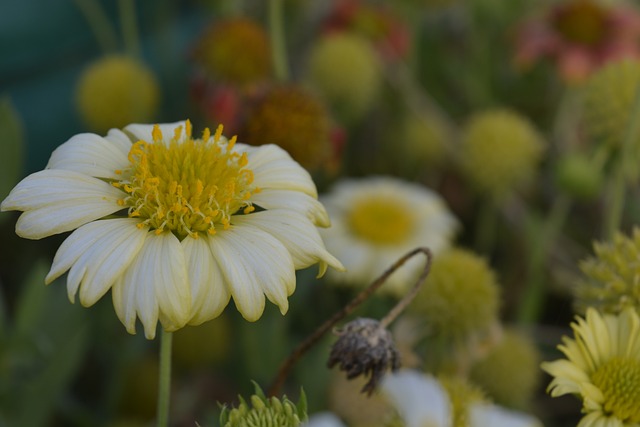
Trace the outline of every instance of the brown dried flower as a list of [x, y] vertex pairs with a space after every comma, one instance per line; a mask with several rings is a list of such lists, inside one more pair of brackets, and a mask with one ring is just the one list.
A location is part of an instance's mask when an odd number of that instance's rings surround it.
[[338, 364], [340, 369], [346, 372], [348, 380], [362, 375], [370, 378], [361, 391], [370, 395], [373, 391], [385, 373], [389, 370], [396, 371], [400, 365], [399, 353], [395, 347], [391, 333], [376, 320], [367, 318], [359, 318], [346, 324], [344, 328], [333, 330], [339, 337], [331, 350], [328, 363], [329, 369]]

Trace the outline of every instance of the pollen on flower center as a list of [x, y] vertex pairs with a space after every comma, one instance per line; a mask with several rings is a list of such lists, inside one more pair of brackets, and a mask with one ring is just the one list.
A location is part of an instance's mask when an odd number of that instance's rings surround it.
[[248, 161], [246, 153], [234, 152], [235, 137], [227, 142], [222, 136], [222, 125], [212, 137], [209, 129], [205, 129], [201, 139], [193, 139], [191, 123], [187, 121], [185, 126], [178, 126], [170, 140], [164, 138], [158, 125], [152, 131], [153, 142], [139, 141], [133, 144], [128, 155], [130, 167], [122, 171], [117, 171], [124, 179], [111, 184], [127, 193], [118, 203], [128, 209], [128, 216], [142, 219], [139, 227], [148, 226], [158, 234], [169, 230], [181, 239], [187, 236], [197, 237], [199, 233], [215, 234], [217, 225], [226, 229], [230, 226], [231, 216], [239, 212], [249, 213], [255, 209], [249, 200], [252, 194], [260, 190], [253, 185], [253, 172], [246, 168]]
[[396, 204], [391, 200], [380, 198], [371, 198], [358, 201], [352, 206], [347, 221], [350, 228], [356, 235], [364, 239], [380, 244], [392, 244], [401, 242], [408, 238], [414, 229], [415, 220], [411, 213]]
[[602, 391], [604, 398], [603, 408], [605, 412], [612, 415], [626, 423], [636, 423], [640, 422], [640, 362], [636, 360], [631, 360], [617, 357], [610, 360], [600, 367], [592, 376], [593, 383]]

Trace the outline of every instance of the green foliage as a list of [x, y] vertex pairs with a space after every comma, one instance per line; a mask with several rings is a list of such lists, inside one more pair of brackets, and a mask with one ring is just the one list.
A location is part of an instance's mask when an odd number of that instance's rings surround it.
[[59, 408], [71, 381], [81, 365], [82, 359], [87, 347], [89, 337], [83, 314], [79, 309], [69, 306], [64, 286], [45, 287], [44, 280], [47, 270], [47, 262], [39, 261], [34, 263], [31, 271], [22, 287], [22, 291], [17, 302], [13, 318], [8, 320], [0, 339], [0, 424], [14, 426], [46, 426], [53, 413]]

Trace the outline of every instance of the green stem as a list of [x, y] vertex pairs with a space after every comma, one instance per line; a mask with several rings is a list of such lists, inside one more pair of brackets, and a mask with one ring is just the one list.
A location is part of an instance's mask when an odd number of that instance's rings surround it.
[[620, 151], [619, 151], [614, 173], [609, 184], [609, 197], [606, 205], [608, 209], [605, 211], [604, 230], [606, 239], [612, 239], [621, 226], [624, 208], [627, 182], [633, 172], [634, 166], [634, 162], [637, 158], [637, 154], [634, 150], [640, 127], [640, 87], [636, 92], [633, 106], [630, 112], [629, 120]]
[[548, 251], [566, 221], [570, 209], [571, 201], [567, 196], [561, 195], [556, 198], [554, 202], [548, 217], [541, 227], [534, 227], [534, 230], [530, 232], [532, 244], [531, 253], [528, 265], [528, 276], [524, 292], [521, 299], [521, 303], [517, 314], [519, 322], [523, 324], [532, 324], [538, 319], [544, 302], [545, 286], [544, 274]]
[[169, 419], [170, 394], [171, 372], [172, 333], [162, 329], [160, 340], [160, 356], [159, 379], [158, 399], [157, 408], [157, 427], [167, 427]]
[[497, 218], [498, 212], [496, 199], [490, 196], [481, 202], [480, 211], [478, 215], [478, 221], [476, 226], [475, 239], [476, 249], [480, 252], [490, 256], [494, 248], [497, 228]]
[[275, 76], [278, 80], [286, 82], [289, 78], [288, 64], [284, 31], [283, 6], [283, 0], [270, 0], [269, 7], [269, 24], [271, 47], [273, 67]]
[[125, 48], [128, 53], [133, 56], [139, 56], [140, 52], [141, 52], [134, 0], [119, 0], [118, 4], [119, 6], [119, 11], [120, 21], [122, 28], [122, 34]]
[[117, 39], [115, 30], [109, 21], [108, 16], [102, 8], [99, 1], [95, 0], [74, 0], [77, 6], [87, 21], [98, 43], [105, 54], [117, 50]]

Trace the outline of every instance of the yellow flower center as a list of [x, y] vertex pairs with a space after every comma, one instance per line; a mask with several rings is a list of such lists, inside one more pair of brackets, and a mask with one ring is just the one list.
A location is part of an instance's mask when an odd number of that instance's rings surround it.
[[187, 121], [185, 126], [176, 127], [172, 140], [165, 141], [158, 125], [153, 127], [153, 142], [139, 141], [133, 144], [129, 152], [130, 167], [117, 173], [122, 175], [123, 179], [111, 184], [127, 193], [118, 203], [128, 209], [128, 216], [143, 219], [138, 227], [148, 226], [158, 234], [169, 230], [181, 239], [187, 236], [198, 238], [198, 233], [215, 234], [217, 225], [227, 229], [230, 225], [231, 216], [241, 211], [246, 214], [254, 210], [249, 198], [260, 189], [251, 185], [254, 173], [245, 167], [248, 162], [246, 153], [240, 154], [234, 151], [235, 137], [228, 142], [222, 138], [222, 126], [219, 126], [214, 136], [206, 128], [201, 139], [193, 139], [191, 123]]
[[600, 367], [592, 376], [592, 381], [602, 392], [604, 396], [603, 408], [606, 413], [613, 416], [626, 423], [631, 423], [635, 424], [640, 422], [640, 362], [636, 360], [631, 360], [617, 357], [610, 360]]
[[350, 213], [349, 213], [347, 222], [354, 234], [362, 238], [378, 244], [394, 244], [402, 242], [410, 236], [414, 229], [415, 220], [411, 213], [391, 200], [374, 198], [359, 200], [353, 205]]
[[606, 11], [596, 3], [586, 0], [577, 0], [561, 8], [555, 17], [554, 22], [555, 27], [559, 33], [563, 35], [567, 40], [580, 44], [591, 46], [596, 45], [601, 42], [606, 34]]

